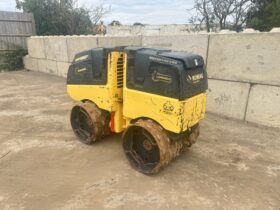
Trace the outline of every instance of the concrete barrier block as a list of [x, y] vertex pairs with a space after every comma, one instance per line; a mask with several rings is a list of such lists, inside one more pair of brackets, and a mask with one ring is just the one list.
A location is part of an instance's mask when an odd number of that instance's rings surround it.
[[39, 72], [43, 72], [46, 73], [47, 72], [46, 67], [46, 59], [38, 59], [38, 70]]
[[244, 83], [224, 81], [209, 79], [209, 93], [207, 105], [207, 111], [233, 118], [243, 120], [245, 119], [245, 114], [247, 102], [248, 94], [249, 94], [250, 84]]
[[153, 47], [166, 48], [171, 49], [173, 45], [172, 37], [170, 36], [143, 36], [142, 39], [142, 46], [147, 47]]
[[141, 46], [141, 37], [139, 36], [125, 36], [121, 37], [107, 36], [99, 36], [98, 39], [98, 47], [107, 47], [124, 46], [130, 46], [132, 45], [137, 46]]
[[38, 59], [38, 68], [39, 72], [47, 73], [50, 74], [55, 75], [59, 74], [57, 72], [57, 62], [52, 60], [40, 59]]
[[246, 119], [247, 121], [256, 123], [268, 126], [271, 126], [280, 128], [280, 87], [275, 86], [259, 85], [254, 85], [251, 89], [249, 99], [248, 106], [246, 114]]
[[182, 35], [189, 34], [190, 32], [190, 27], [189, 29], [187, 25], [175, 25], [171, 24], [171, 25], [158, 26], [160, 27], [160, 34], [161, 36], [168, 35]]
[[32, 71], [38, 71], [38, 60], [35, 58], [31, 58], [28, 54], [26, 57], [25, 55], [23, 59], [24, 67], [24, 68]]
[[218, 33], [223, 34], [229, 34], [236, 33], [238, 32], [227, 29], [223, 29], [225, 30], [222, 30]]
[[137, 35], [131, 31], [135, 28], [134, 27], [128, 26], [108, 26], [107, 29], [107, 34], [113, 36], [122, 36]]
[[259, 31], [252, 28], [247, 28], [242, 32], [245, 33], [259, 33]]
[[186, 52], [198, 54], [204, 57], [205, 61], [207, 58], [208, 38], [208, 34], [193, 34], [191, 35], [185, 35], [165, 36], [144, 36], [142, 39], [142, 45], [148, 47], [155, 47], [166, 48], [171, 49], [177, 51], [186, 51]]
[[280, 53], [280, 33], [239, 33], [237, 34], [226, 34], [210, 35], [207, 69], [210, 78], [255, 83], [265, 84], [280, 85], [280, 70], [279, 72], [280, 61], [279, 57]]
[[98, 47], [97, 42], [97, 37], [95, 36], [74, 36], [70, 37], [67, 37], [68, 58], [68, 62], [72, 62], [75, 55], [80, 52], [94, 48]]
[[280, 31], [280, 27], [275, 27], [273, 28], [272, 28], [270, 32], [273, 33], [279, 33]]
[[148, 36], [160, 36], [161, 29], [159, 28], [161, 27], [157, 27], [155, 26], [153, 27], [147, 27], [143, 30], [143, 34], [141, 35]]
[[69, 67], [71, 64], [72, 63], [64, 62], [57, 62], [57, 74], [58, 76], [66, 78], [67, 76], [68, 71]]
[[131, 31], [130, 30], [130, 35], [135, 35], [136, 36], [143, 35], [144, 26], [140, 25], [136, 26], [130, 27]]
[[52, 36], [54, 37], [46, 37], [44, 38], [45, 50], [46, 58], [50, 60], [63, 61], [68, 62], [68, 53], [67, 46], [66, 37], [62, 36], [64, 37]]
[[28, 52], [30, 57], [37, 58], [45, 59], [46, 57], [45, 52], [44, 39], [41, 37], [30, 37], [32, 38], [28, 38], [27, 41]]

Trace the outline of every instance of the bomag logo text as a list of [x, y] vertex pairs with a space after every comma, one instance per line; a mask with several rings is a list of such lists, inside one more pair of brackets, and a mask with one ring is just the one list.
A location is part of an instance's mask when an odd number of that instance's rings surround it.
[[191, 75], [187, 75], [186, 79], [189, 83], [193, 82], [191, 83], [196, 83], [200, 81], [200, 80], [204, 78], [203, 74], [201, 73], [199, 74]]

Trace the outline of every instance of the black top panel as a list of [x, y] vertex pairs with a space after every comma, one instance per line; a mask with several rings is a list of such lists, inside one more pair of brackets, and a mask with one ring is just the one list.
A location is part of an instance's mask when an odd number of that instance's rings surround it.
[[161, 56], [168, 57], [177, 60], [183, 61], [186, 69], [190, 69], [198, 67], [203, 67], [204, 65], [204, 60], [202, 56], [197, 55], [188, 53], [180, 52], [169, 52], [165, 53], [161, 53]]

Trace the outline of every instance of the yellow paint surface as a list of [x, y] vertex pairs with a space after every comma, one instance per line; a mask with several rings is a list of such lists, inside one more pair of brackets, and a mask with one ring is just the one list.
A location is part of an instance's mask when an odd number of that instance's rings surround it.
[[203, 119], [205, 114], [206, 100], [206, 93], [200, 94], [184, 101], [179, 101], [179, 100], [139, 91], [125, 88], [124, 91], [124, 96], [123, 115], [127, 118], [131, 119], [135, 119], [143, 117], [152, 119], [160, 124], [167, 130], [171, 131], [175, 133], [180, 133], [186, 130], [196, 124], [199, 120]]

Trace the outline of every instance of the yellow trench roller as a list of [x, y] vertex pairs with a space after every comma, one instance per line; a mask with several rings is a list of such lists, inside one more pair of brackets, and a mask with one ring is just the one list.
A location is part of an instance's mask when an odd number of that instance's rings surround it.
[[123, 147], [128, 160], [135, 169], [143, 173], [156, 173], [182, 152], [184, 146], [191, 146], [197, 139], [199, 135], [199, 121], [205, 117], [207, 90], [207, 76], [202, 56], [162, 49], [155, 49], [129, 46], [131, 47], [97, 48], [82, 52], [76, 55], [69, 69], [67, 79], [67, 94], [78, 103], [71, 111], [71, 124], [74, 132], [82, 143], [90, 144], [114, 133], [123, 132]]

